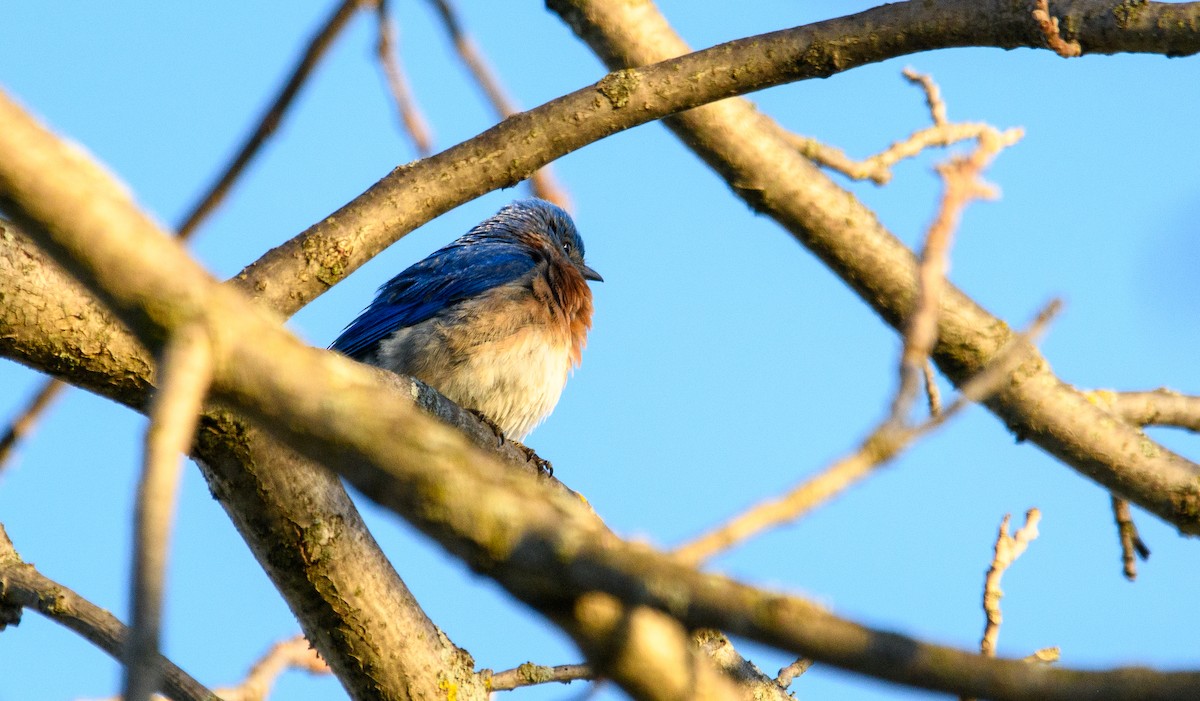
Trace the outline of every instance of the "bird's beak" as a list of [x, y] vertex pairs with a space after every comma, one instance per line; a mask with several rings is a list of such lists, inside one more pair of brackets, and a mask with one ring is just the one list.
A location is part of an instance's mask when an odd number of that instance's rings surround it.
[[580, 263], [578, 267], [585, 280], [590, 280], [600, 282], [604, 281], [603, 277], [597, 272], [585, 264]]

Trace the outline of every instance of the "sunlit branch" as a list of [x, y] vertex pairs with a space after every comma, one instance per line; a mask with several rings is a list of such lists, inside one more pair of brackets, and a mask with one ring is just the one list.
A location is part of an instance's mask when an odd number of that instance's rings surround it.
[[[520, 110], [503, 86], [498, 76], [471, 36], [466, 32], [456, 9], [449, 0], [430, 0], [450, 38], [460, 59], [484, 94], [489, 104], [499, 119], [507, 118]], [[545, 166], [532, 173], [529, 177], [530, 188], [534, 196], [553, 202], [566, 209], [571, 210], [570, 197], [554, 176], [549, 166]]]
[[1064, 39], [1060, 32], [1059, 22], [1058, 18], [1051, 15], [1048, 6], [1048, 0], [1035, 0], [1035, 8], [1032, 12], [1033, 17], [1044, 35], [1048, 47], [1064, 58], [1078, 57], [1083, 53], [1079, 41]]
[[378, 36], [377, 43], [377, 56], [383, 70], [404, 131], [410, 136], [418, 154], [423, 157], [432, 153], [433, 146], [431, 130], [428, 123], [417, 104], [407, 79], [402, 68], [396, 46], [396, 34], [393, 22], [390, 17], [387, 0], [375, 0]]
[[143, 470], [139, 481], [134, 521], [133, 569], [129, 595], [132, 625], [125, 655], [124, 700], [129, 701], [147, 701], [158, 686], [161, 671], [158, 667], [162, 601], [164, 597], [166, 564], [181, 470], [180, 462], [191, 446], [202, 404], [211, 382], [213, 358], [209, 338], [202, 324], [192, 323], [178, 328], [164, 346], [159, 375], [160, 386], [151, 404], [145, 441]]
[[985, 628], [980, 645], [981, 654], [990, 657], [995, 657], [1000, 625], [1003, 621], [999, 602], [1003, 595], [1000, 582], [1004, 573], [1038, 535], [1037, 525], [1040, 519], [1039, 509], [1033, 508], [1026, 512], [1024, 525], [1011, 535], [1009, 533], [1010, 514], [1006, 514], [1002, 520], [994, 548], [994, 555], [985, 579], [983, 595], [983, 608], [986, 620]]
[[547, 666], [525, 663], [515, 668], [492, 674], [488, 683], [492, 691], [504, 691], [546, 683], [568, 683], [580, 680], [591, 680], [596, 677], [588, 665], [582, 664]]
[[46, 410], [65, 387], [63, 383], [52, 378], [43, 382], [29, 402], [12, 421], [0, 441], [0, 472], [1, 474], [17, 443], [30, 433], [41, 414]]
[[700, 563], [723, 551], [764, 531], [798, 519], [892, 461], [916, 440], [948, 422], [972, 402], [982, 401], [997, 389], [1011, 371], [1033, 352], [1030, 343], [1043, 332], [1060, 305], [1056, 300], [1039, 313], [1027, 332], [1017, 335], [1009, 345], [996, 356], [994, 363], [962, 386], [960, 395], [950, 406], [918, 424], [910, 425], [888, 416], [873, 429], [854, 452], [842, 458], [784, 495], [763, 501], [712, 530], [677, 548], [673, 553], [687, 563]]
[[217, 689], [217, 693], [226, 701], [262, 701], [266, 699], [277, 679], [285, 672], [292, 669], [307, 671], [311, 674], [330, 674], [329, 668], [302, 635], [275, 644], [254, 664], [243, 681], [236, 686]]
[[1114, 495], [1111, 499], [1111, 504], [1121, 546], [1123, 570], [1124, 575], [1130, 582], [1137, 579], [1137, 559], [1148, 560], [1151, 551], [1142, 539], [1134, 522], [1129, 502]]
[[[129, 630], [109, 612], [93, 604], [70, 589], [44, 576], [31, 565], [21, 561], [2, 524], [0, 524], [0, 632], [7, 625], [14, 625], [20, 620], [20, 608], [30, 608], [73, 631], [119, 662], [122, 658]], [[210, 691], [166, 658], [159, 655], [155, 664], [163, 671], [157, 689], [175, 701], [219, 701]]]
[[1085, 393], [1089, 400], [1115, 414], [1128, 423], [1138, 426], [1161, 426], [1178, 428], [1200, 433], [1200, 396], [1186, 395], [1167, 388], [1160, 388], [1155, 390], [1138, 392], [1120, 392], [1109, 390], [1095, 390]]
[[[874, 213], [785, 143], [784, 131], [743, 99], [729, 99], [668, 117], [665, 124], [726, 180], [734, 191], [759, 213], [770, 216], [825, 263], [893, 328], [902, 330], [915, 305], [917, 268], [913, 253], [882, 225]], [[1112, 423], [1111, 416], [1055, 376], [1045, 359], [1037, 354], [1023, 368], [1018, 376], [985, 403], [1019, 438], [1030, 441], [1089, 478], [1133, 501], [1188, 533], [1200, 533], [1200, 466], [1150, 439], [1135, 427]], [[828, 22], [845, 23], [838, 42], [807, 44], [809, 58], [823, 56], [832, 73], [858, 65], [859, 49], [911, 45], [924, 28], [941, 37], [939, 46], [986, 43], [981, 35], [1006, 36], [1005, 46], [1041, 46], [1044, 39], [1037, 31], [1027, 8], [997, 1], [934, 0], [920, 3], [896, 3]], [[651, 3], [633, 5], [607, 0], [549, 0], [550, 4], [618, 75], [634, 70], [624, 66], [670, 65], [670, 58], [690, 50]], [[1059, 10], [1089, 53], [1157, 45], [1170, 54], [1181, 48], [1174, 42], [1200, 42], [1200, 4], [1148, 3], [1118, 23], [1111, 3], [1081, 0]], [[960, 384], [976, 373], [1012, 335], [1007, 325], [953, 286], [946, 287], [933, 359], [947, 379]], [[1176, 16], [1181, 22], [1166, 30], [1157, 21]], [[858, 34], [869, 25], [869, 37]], [[804, 29], [828, 26], [820, 22]]]

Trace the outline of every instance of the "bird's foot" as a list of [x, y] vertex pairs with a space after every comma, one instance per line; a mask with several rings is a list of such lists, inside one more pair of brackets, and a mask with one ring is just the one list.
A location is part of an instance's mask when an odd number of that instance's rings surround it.
[[491, 429], [497, 438], [497, 447], [503, 447], [506, 442], [512, 443], [514, 447], [524, 453], [527, 462], [533, 462], [542, 476], [553, 477], [554, 470], [551, 462], [538, 456], [535, 451], [519, 441], [508, 439], [499, 425], [480, 411], [473, 409], [467, 409], [470, 413]]
[[540, 475], [553, 478], [554, 472], [551, 462], [538, 456], [534, 450], [520, 442], [512, 440], [511, 443], [525, 454], [527, 462], [533, 462], [537, 467]]
[[466, 410], [473, 415], [492, 430], [497, 439], [497, 447], [503, 447], [507, 439], [503, 431], [499, 425], [489, 417], [480, 411], [473, 409]]

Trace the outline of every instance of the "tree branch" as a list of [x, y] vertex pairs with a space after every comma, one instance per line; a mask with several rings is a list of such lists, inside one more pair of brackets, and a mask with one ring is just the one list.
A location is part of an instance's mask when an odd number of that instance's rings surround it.
[[377, 32], [376, 53], [397, 110], [402, 128], [409, 136], [418, 154], [423, 157], [429, 155], [433, 148], [433, 140], [430, 127], [417, 104], [403, 70], [396, 49], [395, 29], [388, 10], [387, 0], [375, 0]]
[[[221, 407], [208, 408], [191, 449], [213, 493], [296, 616], [309, 639], [320, 649], [353, 699], [404, 699], [410, 685], [439, 681], [422, 677], [421, 669], [439, 670], [457, 685], [464, 699], [484, 697], [482, 681], [476, 685], [472, 659], [457, 648], [429, 621], [374, 540], [338, 479]], [[61, 373], [76, 384], [144, 413], [153, 373], [151, 356], [112, 316], [9, 223], [0, 221], [0, 286], [6, 301], [0, 308], [0, 353], [44, 371]], [[436, 393], [412, 381], [379, 370], [376, 380], [390, 389], [394, 401], [417, 401], [435, 415], [459, 422], [476, 441], [535, 472], [522, 453], [508, 445], [498, 449], [492, 431]], [[409, 662], [420, 666], [413, 675], [407, 671]]]
[[[727, 180], [733, 190], [755, 210], [771, 216], [829, 266], [893, 328], [903, 330], [915, 307], [917, 268], [913, 253], [880, 224], [872, 211], [789, 147], [782, 129], [759, 114], [747, 101], [734, 99], [692, 110], [665, 120], [669, 128]], [[1055, 376], [1039, 353], [1015, 371], [1008, 385], [984, 402], [1019, 438], [1030, 440], [1077, 471], [1158, 515], [1187, 534], [1200, 534], [1200, 467], [1154, 442], [1137, 428], [1119, 422]], [[612, 68], [660, 61], [689, 49], [651, 5], [581, 0], [552, 0], [551, 4]], [[978, 372], [1012, 336], [1008, 326], [949, 284], [942, 295], [934, 360], [948, 377], [959, 385]], [[1036, 32], [1025, 10], [1006, 4], [943, 2], [903, 3], [876, 9], [896, 12], [895, 24], [872, 25], [875, 46], [914, 41], [904, 32], [921, 30], [914, 18], [935, 10], [942, 20], [942, 43], [956, 45], [985, 32]], [[1141, 22], [1116, 26], [1111, 12], [1100, 18], [1086, 13], [1112, 4], [1076, 1], [1065, 13], [1086, 51], [1119, 45], [1112, 37]], [[1170, 5], [1145, 4], [1146, 13], [1200, 13], [1200, 4]], [[843, 43], [854, 58], [860, 41], [851, 26]], [[1196, 21], [1182, 24], [1184, 35], [1200, 42]], [[1147, 46], [1147, 37], [1136, 30], [1128, 46]], [[865, 21], [875, 10], [835, 22]], [[839, 68], [849, 60], [838, 48]], [[1165, 30], [1159, 42], [1179, 36]], [[958, 13], [975, 14], [970, 22]], [[981, 12], [989, 21], [977, 22]]]
[[[710, 102], [789, 82], [825, 77], [863, 65], [922, 51], [959, 46], [1044, 47], [1044, 39], [1025, 5], [999, 0], [931, 0], [884, 5], [858, 14], [730, 42], [651, 66], [652, 60], [627, 62], [645, 67], [617, 70], [597, 83], [507, 119], [482, 134], [438, 154], [397, 168], [361, 195], [289, 241], [269, 251], [237, 276], [263, 305], [290, 316], [396, 240], [439, 215], [492, 190], [515, 185], [543, 165], [608, 135]], [[1146, 3], [1119, 20], [1113, 10], [1127, 4], [1092, 0], [1075, 0], [1065, 11], [1056, 4], [1058, 16], [1066, 18], [1088, 53], [1143, 52], [1188, 55], [1200, 51], [1200, 3]], [[573, 23], [576, 11], [561, 2], [550, 2]], [[575, 30], [593, 42], [585, 23]]]
[[[16, 625], [19, 621], [21, 608], [32, 608], [48, 618], [75, 632], [116, 660], [121, 661], [130, 631], [109, 612], [93, 604], [66, 587], [45, 577], [31, 565], [22, 562], [2, 524], [0, 524], [0, 632], [6, 625]], [[155, 687], [174, 701], [219, 701], [215, 695], [165, 657], [157, 655], [157, 664], [163, 672]], [[3, 611], [7, 606], [18, 609], [14, 616]]]
[[1039, 509], [1031, 508], [1026, 512], [1024, 525], [1010, 536], [1009, 527], [1011, 515], [1007, 514], [1003, 517], [994, 547], [994, 555], [985, 578], [982, 607], [985, 613], [985, 626], [980, 645], [981, 654], [995, 658], [1000, 626], [1003, 620], [1000, 603], [1003, 593], [1000, 582], [1005, 572], [1025, 551], [1031, 541], [1037, 538], [1039, 534], [1037, 528], [1041, 515]]
[[1119, 392], [1108, 390], [1094, 390], [1085, 394], [1090, 400], [1115, 414], [1128, 423], [1139, 426], [1166, 426], [1179, 428], [1200, 434], [1200, 397], [1187, 395], [1165, 388], [1150, 391], [1136, 392]]
[[245, 139], [235, 156], [182, 220], [177, 230], [181, 238], [187, 239], [198, 226], [220, 203], [234, 183], [270, 136], [275, 132], [300, 89], [333, 42], [366, 0], [343, 0], [310, 40], [286, 82], [262, 116], [253, 132]]
[[331, 670], [312, 648], [306, 638], [299, 636], [274, 644], [252, 667], [243, 681], [235, 687], [218, 689], [222, 696], [229, 701], [265, 701], [272, 687], [280, 675], [289, 669], [301, 669], [313, 674], [328, 674]]
[[[498, 119], [504, 119], [520, 110], [516, 103], [512, 100], [493, 69], [470, 35], [466, 32], [455, 8], [449, 0], [430, 0], [462, 62], [487, 99]], [[550, 201], [570, 211], [570, 199], [547, 165], [533, 172], [529, 177], [530, 190], [534, 196]]]
[[2, 474], [9, 458], [13, 454], [16, 444], [31, 431], [43, 412], [48, 408], [66, 386], [61, 382], [56, 380], [44, 381], [28, 403], [12, 421], [0, 440], [0, 474]]
[[129, 594], [132, 627], [124, 657], [125, 671], [123, 696], [126, 701], [148, 701], [157, 687], [161, 671], [157, 666], [167, 557], [177, 498], [182, 456], [190, 447], [196, 428], [197, 417], [210, 384], [213, 360], [207, 333], [202, 324], [190, 323], [180, 327], [165, 345], [160, 365], [163, 369], [160, 390], [156, 393], [150, 409], [150, 420], [145, 439], [143, 470], [139, 481], [134, 522], [134, 558]]
[[[370, 497], [405, 518], [478, 571], [491, 576], [519, 598], [559, 622], [570, 616], [569, 630], [586, 649], [607, 630], [603, 615], [588, 623], [585, 603], [599, 591], [627, 605], [650, 607], [670, 614], [686, 626], [718, 628], [858, 672], [902, 683], [1000, 699], [1089, 699], [1099, 687], [1112, 699], [1178, 699], [1200, 694], [1200, 672], [1161, 673], [1140, 668], [1098, 672], [1034, 667], [1019, 660], [995, 660], [862, 627], [832, 615], [797, 597], [764, 592], [723, 577], [703, 574], [645, 546], [627, 543], [610, 534], [579, 499], [547, 488], [544, 481], [505, 468], [452, 429], [418, 411], [411, 403], [392, 401], [373, 370], [338, 355], [307, 347], [235, 290], [215, 282], [121, 193], [98, 182], [98, 169], [56, 141], [12, 104], [0, 99], [0, 194], [9, 210], [24, 219], [41, 223], [39, 243], [107, 302], [146, 344], [157, 346], [183, 323], [204, 318], [214, 337], [213, 395], [221, 402], [243, 413], [303, 454], [334, 469]], [[487, 494], [487, 499], [462, 499], [463, 494]]]
[[492, 674], [489, 679], [489, 686], [494, 691], [506, 691], [528, 686], [555, 682], [566, 684], [579, 680], [592, 680], [596, 677], [590, 667], [582, 664], [550, 666], [536, 665], [532, 663], [525, 663], [515, 668]]

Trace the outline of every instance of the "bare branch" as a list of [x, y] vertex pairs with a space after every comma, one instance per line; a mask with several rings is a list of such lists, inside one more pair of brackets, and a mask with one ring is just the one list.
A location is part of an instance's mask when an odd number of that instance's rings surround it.
[[44, 382], [29, 402], [12, 421], [4, 435], [0, 439], [0, 475], [3, 470], [17, 443], [30, 433], [40, 416], [51, 404], [66, 385], [50, 377]]
[[983, 597], [983, 604], [986, 620], [984, 633], [981, 640], [980, 651], [984, 656], [995, 658], [997, 641], [1002, 618], [1000, 603], [1003, 593], [1000, 587], [1000, 582], [1004, 573], [1038, 535], [1037, 525], [1040, 519], [1039, 509], [1032, 508], [1026, 512], [1025, 524], [1010, 536], [1008, 530], [1010, 515], [1006, 514], [1002, 520], [994, 548], [994, 556], [986, 576]]
[[893, 143], [883, 151], [860, 161], [851, 160], [841, 149], [820, 143], [814, 139], [789, 132], [782, 132], [786, 139], [805, 156], [825, 167], [839, 172], [855, 180], [869, 179], [879, 185], [887, 184], [892, 178], [891, 167], [902, 160], [915, 157], [928, 148], [949, 146], [965, 140], [978, 140], [986, 133], [995, 132], [994, 126], [981, 123], [950, 123], [946, 115], [946, 109], [938, 88], [931, 78], [907, 68], [902, 72], [906, 79], [922, 87], [934, 126], [917, 130], [904, 139]]
[[[32, 608], [48, 618], [75, 632], [118, 661], [122, 659], [129, 630], [109, 612], [93, 604], [66, 587], [45, 577], [31, 565], [23, 563], [17, 553], [2, 524], [0, 524], [0, 632], [4, 625], [17, 625], [21, 608]], [[163, 670], [156, 689], [175, 701], [219, 701], [214, 694], [162, 655], [157, 658], [156, 666]]]
[[1147, 560], [1150, 554], [1149, 548], [1141, 538], [1133, 519], [1130, 507], [1127, 501], [1116, 496], [1111, 496], [1111, 504], [1121, 545], [1124, 576], [1130, 581], [1135, 581], [1137, 577], [1137, 558]]
[[1051, 16], [1048, 5], [1048, 0], [1035, 0], [1035, 9], [1031, 12], [1045, 38], [1047, 45], [1059, 55], [1064, 58], [1078, 57], [1083, 53], [1080, 43], [1074, 40], [1068, 41], [1063, 38], [1060, 31], [1058, 18]]
[[982, 401], [999, 387], [1013, 369], [1023, 361], [1033, 349], [1029, 344], [1041, 334], [1061, 305], [1054, 300], [1041, 311], [1025, 333], [1017, 335], [995, 358], [994, 363], [984, 368], [978, 375], [962, 385], [960, 396], [946, 409], [915, 425], [908, 425], [889, 415], [873, 429], [854, 452], [836, 462], [782, 496], [765, 500], [708, 532], [677, 548], [674, 553], [681, 561], [697, 564], [730, 547], [768, 529], [796, 520], [889, 463], [916, 440], [944, 424], [973, 402]]
[[789, 687], [795, 679], [804, 674], [814, 664], [813, 660], [804, 657], [800, 657], [790, 664], [780, 670], [776, 678], [776, 682], [780, 687], [785, 689]]
[[217, 207], [264, 144], [279, 126], [284, 115], [310, 74], [364, 0], [343, 0], [312, 38], [285, 84], [260, 119], [256, 128], [246, 139], [232, 160], [222, 170], [221, 174], [185, 216], [177, 228], [178, 236], [186, 240], [206, 217]]
[[[956, 156], [938, 166], [937, 171], [943, 180], [944, 190], [937, 215], [927, 231], [918, 267], [918, 289], [915, 309], [905, 324], [899, 376], [899, 386], [892, 407], [892, 418], [898, 421], [905, 420], [918, 391], [921, 376], [937, 341], [939, 316], [949, 263], [949, 250], [963, 210], [972, 199], [996, 199], [998, 192], [981, 179], [982, 172], [1000, 150], [1021, 138], [1022, 131], [1014, 128], [1004, 132], [989, 127], [980, 133], [977, 147], [969, 156]], [[910, 81], [923, 87], [935, 126], [946, 125], [946, 110], [938, 88], [931, 77], [906, 69], [904, 75]]]
[[1043, 664], [1052, 664], [1058, 661], [1061, 656], [1061, 651], [1059, 647], [1055, 646], [1040, 649], [1025, 657], [1023, 661], [1032, 663]]
[[1164, 426], [1180, 428], [1200, 433], [1200, 397], [1187, 395], [1165, 388], [1150, 391], [1138, 392], [1120, 392], [1109, 390], [1096, 390], [1086, 393], [1088, 399], [1117, 415], [1130, 424], [1141, 426]]
[[927, 398], [929, 415], [932, 417], [938, 417], [942, 412], [942, 405], [940, 393], [937, 383], [932, 363], [927, 359], [922, 368]]
[[[76, 151], [66, 150], [10, 101], [0, 101], [0, 194], [10, 212], [41, 225], [34, 232], [42, 246], [108, 303], [131, 329], [150, 346], [159, 345], [183, 324], [204, 318], [214, 338], [214, 399], [245, 414], [307, 456], [334, 469], [368, 496], [405, 518], [479, 572], [495, 578], [515, 596], [560, 622], [567, 611], [577, 619], [566, 625], [592, 659], [602, 661], [603, 635], [625, 629], [626, 615], [602, 596], [672, 615], [647, 618], [655, 626], [681, 622], [677, 629], [715, 627], [845, 668], [902, 683], [1001, 699], [1073, 699], [1091, 695], [1101, 685], [1112, 699], [1178, 699], [1200, 694], [1200, 673], [1121, 669], [1104, 672], [1035, 668], [1018, 660], [995, 660], [862, 627], [829, 614], [801, 598], [761, 591], [723, 577], [703, 574], [649, 548], [620, 541], [606, 531], [580, 499], [549, 489], [543, 482], [504, 466], [471, 446], [466, 438], [403, 402], [394, 402], [370, 369], [348, 359], [304, 345], [235, 290], [215, 282], [126, 197]], [[605, 675], [631, 686], [645, 681], [602, 666]], [[703, 690], [724, 698], [727, 688], [717, 676]], [[488, 499], [458, 499], [457, 494], [488, 493]], [[708, 674], [697, 664], [694, 680]]]
[[[484, 94], [498, 118], [502, 120], [520, 111], [503, 86], [499, 78], [470, 35], [464, 30], [462, 22], [450, 0], [430, 0], [449, 36], [462, 62]], [[549, 166], [545, 166], [532, 173], [529, 177], [530, 188], [534, 196], [553, 202], [566, 209], [571, 210], [571, 200], [565, 189], [558, 183]]]
[[181, 456], [187, 452], [195, 434], [198, 415], [211, 382], [213, 357], [208, 336], [202, 324], [194, 323], [182, 326], [164, 346], [160, 376], [161, 386], [152, 403], [146, 436], [143, 472], [139, 482], [134, 527], [134, 559], [130, 595], [132, 626], [125, 657], [124, 700], [129, 701], [147, 701], [158, 686], [161, 670], [157, 667], [166, 563], [177, 498]]
[[[1033, 31], [1027, 10], [1000, 0], [938, 0], [918, 3], [891, 3], [862, 13], [728, 43], [654, 66], [655, 58], [613, 64], [642, 66], [617, 70], [598, 83], [509, 118], [480, 135], [432, 157], [398, 168], [351, 202], [244, 269], [237, 277], [263, 304], [289, 316], [388, 246], [438, 215], [494, 189], [513, 186], [544, 165], [602, 137], [713, 101], [792, 81], [821, 77], [918, 51], [955, 46], [1042, 46], [1042, 36]], [[1153, 3], [1117, 28], [1111, 12], [1112, 2], [1080, 0], [1073, 5], [1071, 20], [1079, 36], [1088, 38], [1090, 52], [1140, 51], [1184, 55], [1200, 51], [1200, 34], [1188, 28], [1200, 21], [1200, 3]], [[586, 15], [562, 0], [551, 2], [573, 21]], [[734, 133], [761, 119], [756, 113], [735, 123]], [[582, 21], [579, 25], [588, 42], [600, 38]], [[857, 226], [860, 215], [841, 220]], [[676, 80], [680, 74], [694, 77], [687, 81]], [[771, 148], [788, 148], [776, 141]]]
[[620, 685], [634, 698], [646, 701], [672, 701], [685, 698], [712, 701], [723, 699], [742, 701], [743, 697], [730, 678], [725, 675], [707, 658], [699, 654], [686, 628], [674, 618], [654, 608], [639, 606], [628, 607], [615, 597], [598, 591], [581, 595], [575, 604], [573, 625], [568, 627], [599, 671]]
[[548, 666], [537, 665], [529, 662], [512, 669], [492, 674], [488, 685], [494, 691], [506, 691], [528, 686], [556, 682], [566, 684], [579, 680], [594, 680], [595, 676], [589, 665], [583, 664]]
[[921, 74], [910, 68], [905, 68], [902, 73], [906, 80], [921, 87], [926, 97], [926, 103], [935, 127], [944, 127], [949, 125], [946, 107], [938, 86], [928, 74]]
[[[873, 212], [786, 144], [785, 132], [743, 100], [729, 99], [666, 118], [666, 125], [713, 167], [752, 208], [775, 219], [846, 282], [891, 326], [901, 329], [915, 306], [917, 270], [912, 251], [882, 226]], [[987, 399], [986, 406], [1020, 437], [1029, 440], [1074, 469], [1136, 503], [1188, 533], [1200, 533], [1200, 466], [1156, 443], [1135, 427], [1112, 425], [1111, 416], [1055, 376], [1044, 358], [1034, 354], [1007, 385]], [[831, 72], [857, 65], [858, 51], [845, 49], [847, 40], [877, 46], [911, 46], [927, 11], [936, 13], [940, 44], [980, 43], [980, 31], [1007, 36], [1015, 45], [1033, 42], [1027, 9], [1014, 9], [1009, 3], [936, 1], [892, 4], [829, 22], [847, 22], [838, 43], [796, 41], [814, 54], [825, 55]], [[550, 4], [613, 69], [651, 64], [689, 50], [653, 7], [600, 0], [550, 0]], [[943, 296], [934, 360], [949, 380], [960, 384], [976, 374], [1012, 336], [1008, 326], [951, 285]], [[1113, 28], [1112, 3], [1077, 1], [1067, 15], [1089, 52], [1100, 52], [1100, 45], [1113, 42], [1113, 35], [1100, 30], [1101, 25]], [[1115, 33], [1151, 31], [1146, 23], [1170, 15], [1181, 21], [1179, 31], [1200, 43], [1200, 32], [1182, 28], [1200, 26], [1200, 3], [1179, 4], [1148, 3], [1146, 13], [1125, 19]], [[1171, 32], [1158, 29], [1156, 42], [1166, 41]], [[828, 23], [816, 23], [805, 30], [824, 30]], [[861, 37], [864, 26], [871, 28], [871, 37]], [[1138, 40], [1123, 47], [1146, 46]]]
[[428, 123], [417, 104], [403, 70], [396, 49], [395, 29], [389, 14], [387, 0], [375, 0], [378, 36], [377, 45], [377, 55], [384, 72], [404, 130], [410, 137], [418, 154], [423, 157], [429, 155], [433, 148], [431, 130]]
[[272, 687], [281, 674], [290, 669], [304, 670], [312, 674], [329, 674], [331, 670], [312, 648], [306, 638], [299, 636], [274, 644], [267, 653], [254, 664], [242, 683], [235, 687], [218, 689], [217, 693], [227, 701], [267, 701]]

